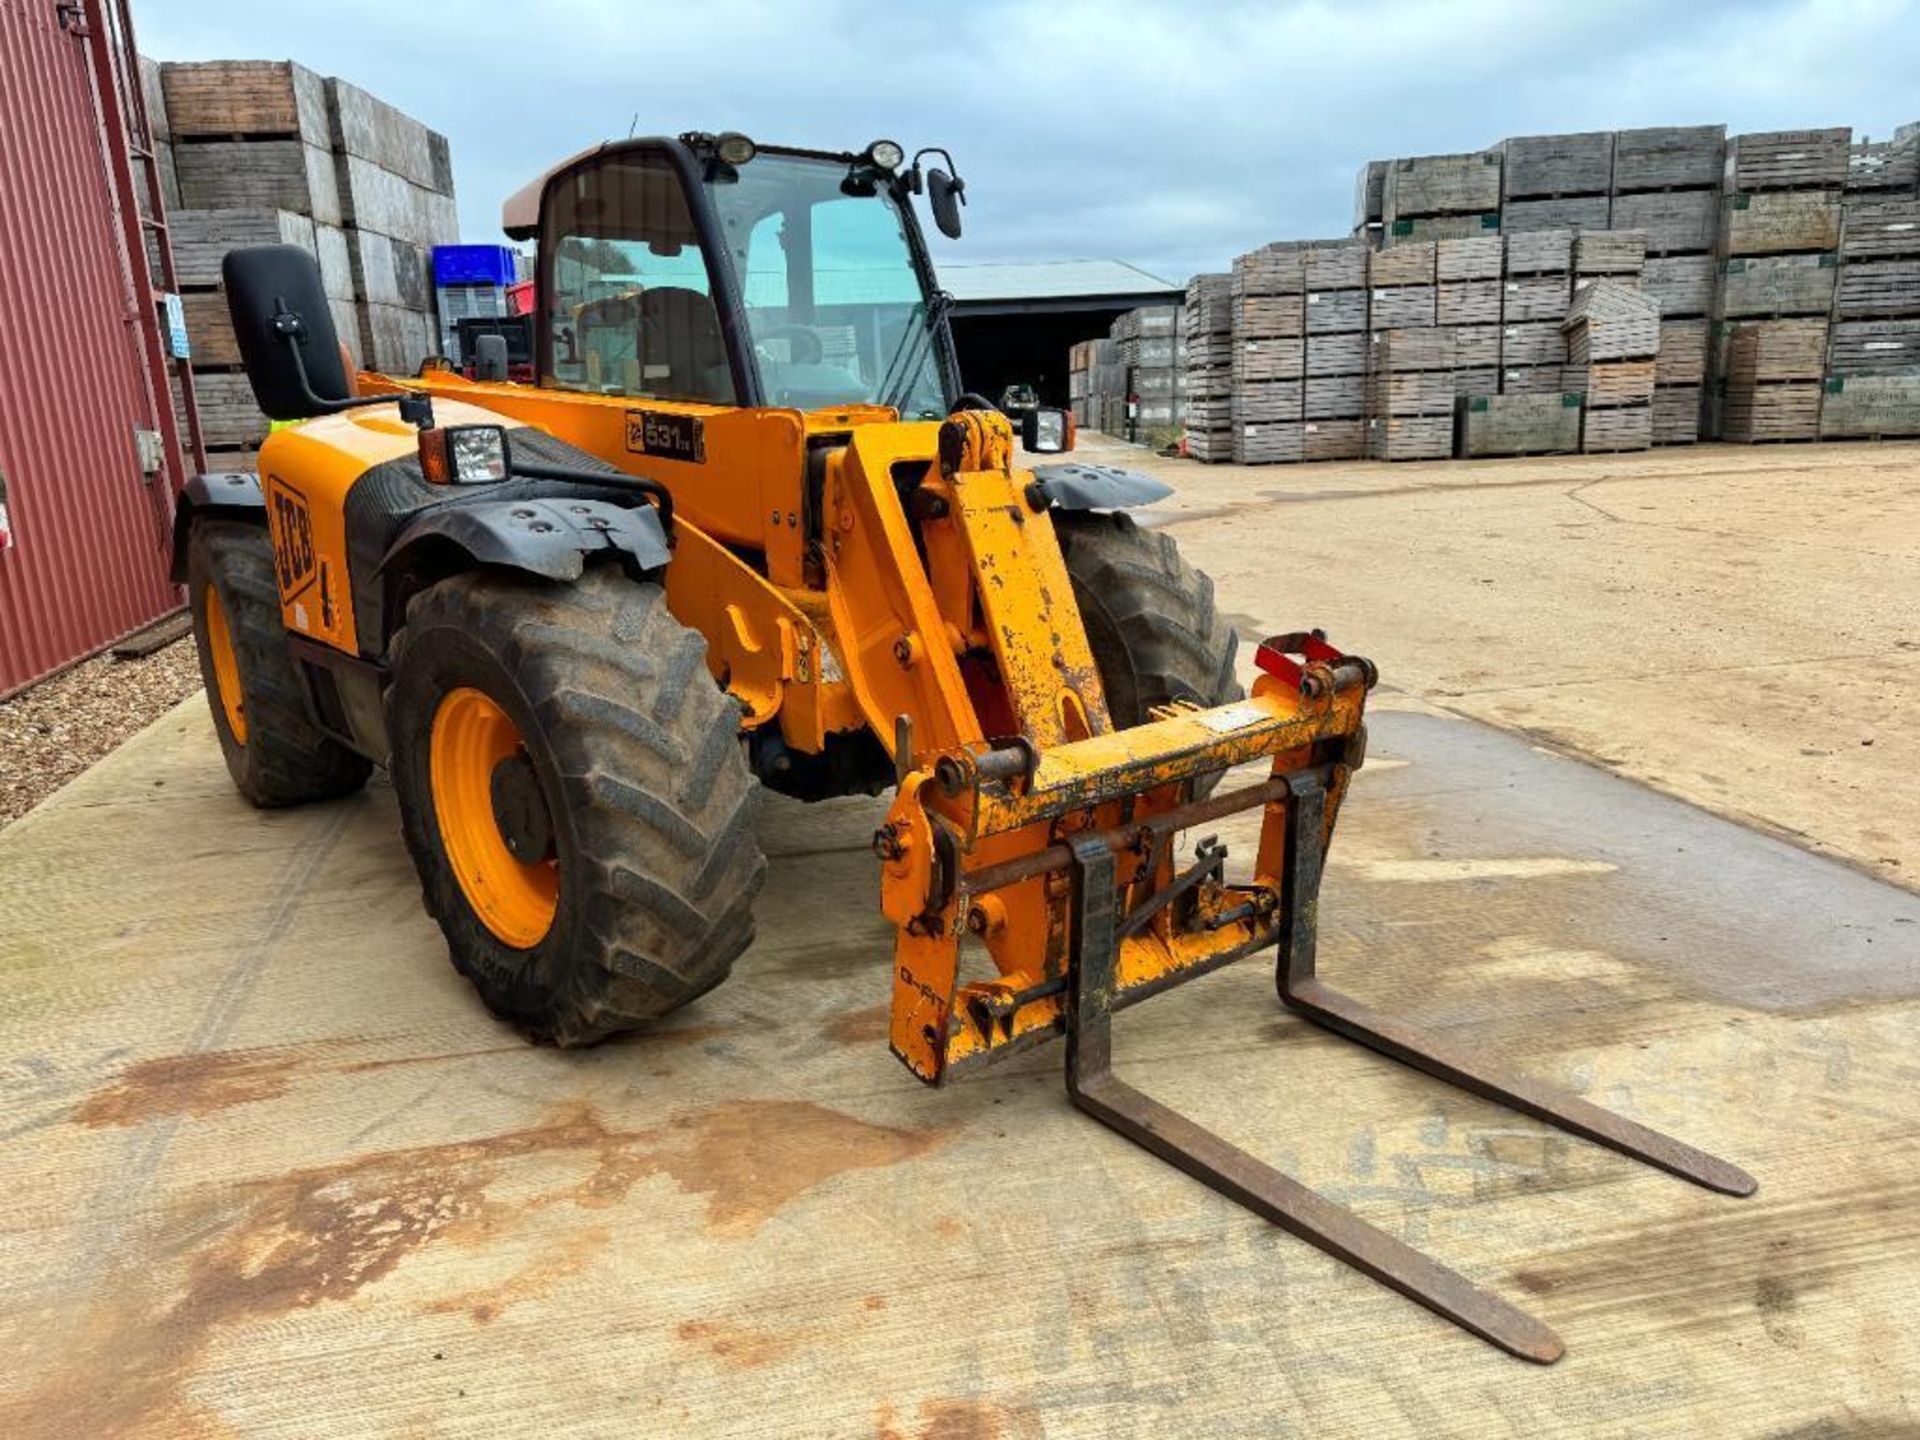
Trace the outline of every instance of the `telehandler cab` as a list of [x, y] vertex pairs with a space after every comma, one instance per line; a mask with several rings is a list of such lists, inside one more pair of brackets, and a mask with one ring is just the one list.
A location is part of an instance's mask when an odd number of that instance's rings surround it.
[[[534, 384], [473, 380], [431, 361], [417, 377], [348, 376], [313, 260], [289, 246], [234, 251], [223, 272], [237, 336], [261, 408], [278, 421], [253, 474], [199, 476], [181, 498], [175, 532], [215, 725], [233, 780], [256, 806], [341, 796], [387, 766], [427, 905], [487, 1006], [538, 1040], [582, 1045], [661, 1015], [717, 986], [749, 942], [765, 864], [750, 820], [759, 784], [804, 799], [894, 789], [875, 841], [883, 912], [896, 927], [889, 1044], [914, 1075], [936, 1083], [1060, 1034], [1074, 1103], [1226, 1195], [1516, 1355], [1551, 1362], [1562, 1343], [1541, 1323], [1129, 1087], [1110, 1068], [1111, 1012], [1256, 951], [1277, 946], [1279, 998], [1304, 1016], [1415, 1066], [1715, 1190], [1746, 1195], [1755, 1183], [1736, 1167], [1371, 1012], [1315, 977], [1317, 891], [1338, 808], [1365, 753], [1364, 705], [1375, 668], [1307, 631], [1260, 644], [1251, 697], [1234, 682], [1235, 637], [1206, 579], [1126, 510], [1168, 493], [1154, 480], [1096, 466], [1021, 467], [1007, 418], [964, 389], [912, 198], [924, 193], [943, 232], [958, 235], [962, 182], [888, 142], [841, 154], [765, 146], [733, 133], [607, 143], [560, 165], [506, 204], [508, 235], [539, 241]], [[1249, 880], [1229, 884], [1223, 847], [1206, 838], [1185, 855], [1179, 833], [1255, 807], [1265, 818]], [[1026, 415], [1028, 450], [1067, 450], [1073, 427], [1059, 411]], [[1217, 792], [1224, 771], [1255, 759], [1270, 766], [1258, 783]]]

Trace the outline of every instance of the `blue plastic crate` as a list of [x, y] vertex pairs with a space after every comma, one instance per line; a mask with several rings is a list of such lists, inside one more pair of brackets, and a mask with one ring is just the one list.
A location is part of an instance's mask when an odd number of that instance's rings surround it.
[[511, 285], [515, 279], [515, 256], [511, 247], [491, 244], [436, 245], [433, 249], [433, 268], [436, 285]]

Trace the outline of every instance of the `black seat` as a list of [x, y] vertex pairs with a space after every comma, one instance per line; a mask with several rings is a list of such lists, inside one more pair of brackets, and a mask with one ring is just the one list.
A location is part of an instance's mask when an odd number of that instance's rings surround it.
[[688, 288], [667, 286], [648, 289], [640, 298], [639, 390], [662, 397], [699, 400], [725, 404], [735, 401], [725, 342], [715, 303], [710, 296]]

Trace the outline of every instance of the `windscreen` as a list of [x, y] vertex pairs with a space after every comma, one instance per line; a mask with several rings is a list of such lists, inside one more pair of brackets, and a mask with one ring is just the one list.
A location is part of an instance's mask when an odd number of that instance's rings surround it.
[[765, 399], [772, 404], [812, 409], [860, 403], [889, 404], [909, 418], [936, 418], [946, 413], [936, 328], [915, 266], [902, 210], [885, 188], [851, 173], [847, 161], [762, 153], [736, 170], [721, 173], [708, 183], [740, 285]]

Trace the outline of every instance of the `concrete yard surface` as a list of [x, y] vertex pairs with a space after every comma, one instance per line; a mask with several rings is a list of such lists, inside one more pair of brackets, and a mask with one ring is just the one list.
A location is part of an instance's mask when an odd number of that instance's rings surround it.
[[[1119, 1075], [1551, 1324], [1569, 1349], [1550, 1369], [1512, 1359], [1213, 1193], [1069, 1107], [1052, 1045], [937, 1091], [920, 1086], [885, 1049], [890, 944], [869, 843], [884, 801], [764, 802], [759, 832], [772, 861], [756, 941], [726, 984], [650, 1033], [580, 1053], [532, 1048], [484, 1013], [422, 909], [388, 786], [302, 811], [252, 812], [231, 791], [202, 699], [189, 701], [0, 836], [0, 1437], [767, 1436], [996, 1440], [1089, 1436], [1724, 1436], [1811, 1440], [1920, 1434], [1920, 895], [1917, 791], [1915, 446], [1855, 446], [1445, 466], [1199, 467], [1096, 446], [1090, 457], [1168, 471], [1182, 492], [1158, 511], [1248, 635], [1317, 623], [1381, 664], [1368, 759], [1341, 817], [1320, 910], [1322, 974], [1368, 1003], [1725, 1157], [1758, 1177], [1753, 1198], [1716, 1195], [1456, 1090], [1318, 1029], [1280, 1008], [1262, 956], [1125, 1011], [1115, 1033]], [[1254, 821], [1211, 826], [1245, 865]]]

